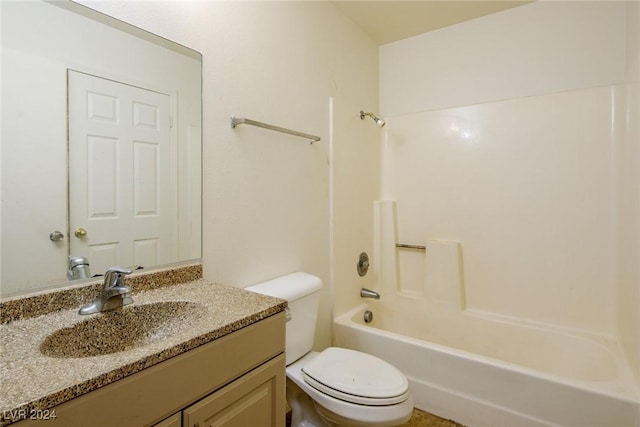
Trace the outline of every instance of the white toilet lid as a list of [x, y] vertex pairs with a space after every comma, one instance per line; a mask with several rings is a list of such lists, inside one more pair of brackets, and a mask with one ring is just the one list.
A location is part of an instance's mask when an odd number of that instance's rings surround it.
[[360, 352], [341, 348], [329, 347], [302, 368], [305, 382], [320, 391], [330, 396], [349, 402], [373, 406], [399, 404], [408, 398], [408, 383], [405, 376], [394, 366], [374, 356]]

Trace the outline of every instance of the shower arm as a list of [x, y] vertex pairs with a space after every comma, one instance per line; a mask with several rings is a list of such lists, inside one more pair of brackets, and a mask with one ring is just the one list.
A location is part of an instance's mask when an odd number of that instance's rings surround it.
[[386, 124], [385, 120], [382, 119], [370, 112], [365, 112], [361, 110], [360, 113], [360, 119], [363, 120], [366, 116], [371, 117], [374, 122], [375, 122], [377, 126], [381, 128], [385, 126]]

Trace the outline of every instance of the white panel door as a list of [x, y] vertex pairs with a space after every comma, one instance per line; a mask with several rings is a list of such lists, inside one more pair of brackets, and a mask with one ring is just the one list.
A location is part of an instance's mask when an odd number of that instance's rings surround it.
[[[88, 257], [92, 274], [102, 274], [106, 269], [115, 265], [128, 266], [153, 266], [170, 262], [176, 225], [176, 200], [170, 179], [172, 175], [170, 115], [170, 96], [152, 91], [74, 71], [69, 70], [69, 182], [70, 255]], [[83, 237], [81, 229], [87, 231]]]

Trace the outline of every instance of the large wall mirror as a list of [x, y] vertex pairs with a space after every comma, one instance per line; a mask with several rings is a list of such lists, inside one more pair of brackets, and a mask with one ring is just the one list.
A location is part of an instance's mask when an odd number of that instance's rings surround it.
[[72, 280], [94, 277], [114, 265], [146, 269], [201, 257], [201, 107], [202, 61], [199, 53], [72, 2], [58, 1], [0, 2], [1, 36], [1, 230], [0, 297], [13, 296], [70, 284]]

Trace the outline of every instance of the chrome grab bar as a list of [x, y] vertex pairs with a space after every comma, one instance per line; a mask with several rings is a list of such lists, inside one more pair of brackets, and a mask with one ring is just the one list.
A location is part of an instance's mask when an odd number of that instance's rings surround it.
[[396, 248], [412, 249], [426, 251], [426, 246], [416, 245], [404, 244], [400, 243], [396, 243]]

